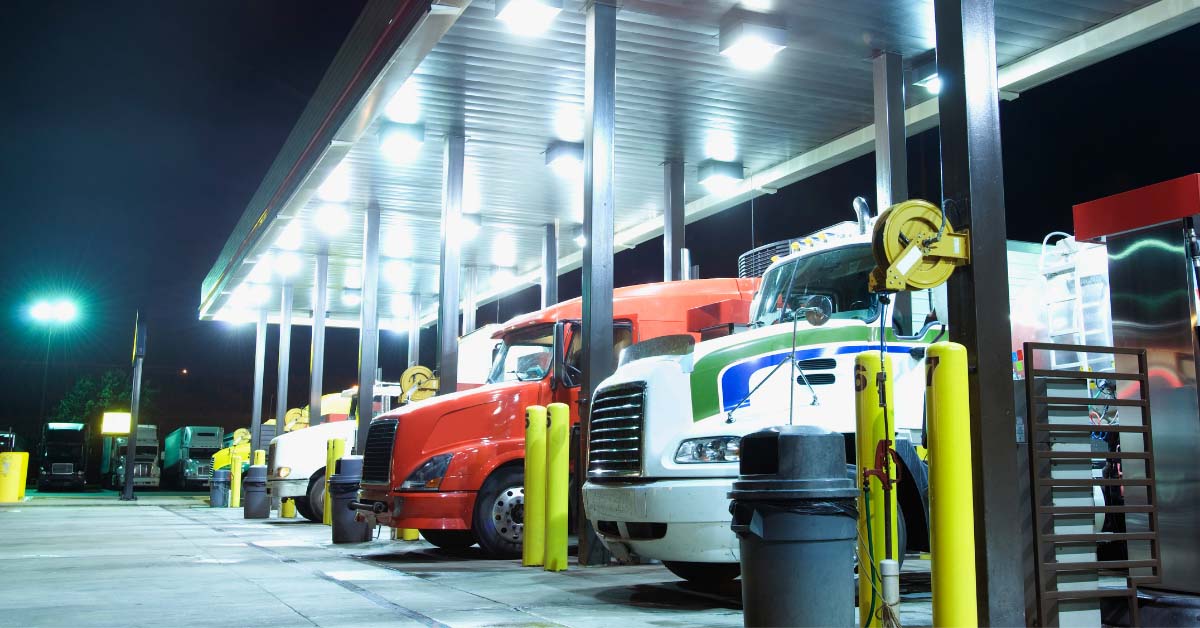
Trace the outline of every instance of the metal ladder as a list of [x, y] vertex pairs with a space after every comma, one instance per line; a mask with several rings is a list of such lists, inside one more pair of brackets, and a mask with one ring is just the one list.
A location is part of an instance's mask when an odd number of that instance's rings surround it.
[[[1062, 602], [1110, 597], [1128, 598], [1133, 625], [1140, 625], [1137, 606], [1137, 585], [1157, 582], [1161, 577], [1154, 461], [1151, 443], [1151, 425], [1146, 351], [1138, 349], [1044, 343], [1024, 344], [1027, 386], [1029, 453], [1039, 620], [1041, 627], [1059, 624], [1059, 607]], [[1100, 354], [1124, 361], [1136, 358], [1137, 371], [1093, 373], [1036, 366], [1049, 363], [1056, 352], [1076, 353], [1086, 360], [1086, 356]], [[1145, 522], [1138, 521], [1135, 531], [1113, 532], [1059, 532], [1060, 525], [1079, 525], [1080, 517], [1099, 514], [1145, 516]], [[1095, 487], [1121, 487], [1125, 500], [1134, 500], [1118, 505], [1060, 505], [1054, 501], [1073, 490], [1077, 500], [1081, 489], [1091, 490]], [[1085, 549], [1103, 542], [1122, 542], [1127, 550], [1125, 560], [1074, 560], [1057, 560], [1064, 548]], [[1089, 467], [1094, 459], [1122, 461], [1122, 477], [1115, 478], [1062, 477], [1061, 468], [1072, 463]], [[1079, 442], [1097, 432], [1136, 435], [1131, 441], [1122, 440], [1122, 451], [1079, 451]], [[1088, 417], [1091, 405], [1138, 409], [1139, 417], [1122, 417], [1122, 425], [1094, 425]], [[1125, 386], [1124, 393], [1136, 392], [1128, 398], [1098, 399], [1090, 397], [1088, 382], [1097, 379], [1113, 380]], [[1077, 577], [1084, 572], [1095, 572], [1097, 586], [1089, 588], [1075, 584], [1062, 588], [1059, 579], [1069, 574]], [[1100, 576], [1112, 577], [1116, 573], [1124, 574], [1124, 587], [1100, 587]], [[1123, 462], [1137, 460], [1144, 466], [1141, 472], [1130, 474]], [[1071, 388], [1084, 391], [1083, 395], [1069, 395]], [[1140, 557], [1133, 558], [1135, 543]]]
[[[1088, 273], [1079, 266], [1080, 250], [1066, 248], [1070, 252], [1056, 254], [1057, 261], [1047, 265], [1045, 251], [1042, 258], [1042, 274], [1048, 290], [1058, 287], [1061, 294], [1047, 302], [1047, 336], [1052, 343], [1071, 345], [1082, 345], [1111, 342], [1111, 325], [1108, 304], [1108, 282], [1102, 268]], [[1084, 353], [1054, 350], [1049, 354], [1051, 369], [1105, 370], [1112, 365], [1103, 354], [1089, 360]]]

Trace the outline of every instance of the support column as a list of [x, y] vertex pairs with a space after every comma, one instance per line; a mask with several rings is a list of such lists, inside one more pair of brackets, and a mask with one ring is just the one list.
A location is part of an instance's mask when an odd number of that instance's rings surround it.
[[1018, 511], [1014, 402], [1011, 369], [1007, 255], [995, 45], [993, 0], [934, 0], [938, 71], [942, 87], [939, 95], [940, 137], [943, 204], [955, 228], [971, 232], [971, 263], [956, 270], [949, 282], [950, 337], [968, 348], [970, 406], [974, 478], [976, 548], [980, 625], [1025, 625], [1022, 558], [1013, 548], [1022, 547], [1021, 530], [1013, 513]]
[[415, 293], [410, 296], [410, 317], [408, 322], [407, 353], [408, 358], [407, 363], [409, 367], [418, 365], [420, 358], [420, 337], [421, 323], [422, 299], [420, 294]]
[[365, 211], [360, 318], [359, 357], [358, 371], [359, 395], [357, 410], [358, 429], [356, 435], [355, 454], [362, 455], [365, 450], [369, 424], [374, 415], [374, 392], [378, 362], [379, 330], [378, 318], [379, 256], [381, 210], [373, 189]]
[[[874, 93], [874, 112], [877, 213], [882, 212], [893, 204], [908, 199], [906, 140], [904, 104], [904, 73], [901, 54], [886, 52], [877, 56], [873, 61]], [[901, 322], [901, 333], [912, 334], [912, 295], [908, 292], [900, 292], [894, 296], [894, 313], [893, 318]]]
[[558, 249], [556, 228], [555, 224], [546, 224], [543, 240], [542, 255], [543, 262], [542, 267], [543, 271], [541, 285], [541, 307], [545, 308], [558, 303], [557, 266]]
[[[322, 419], [321, 400], [323, 392], [323, 371], [324, 361], [325, 327], [328, 306], [327, 301], [329, 266], [327, 249], [323, 248], [317, 257], [315, 270], [312, 333], [310, 356], [310, 377], [309, 422], [310, 426], [319, 425]], [[278, 428], [282, 430], [282, 425]]]
[[476, 314], [477, 306], [475, 294], [476, 278], [476, 267], [464, 267], [461, 271], [462, 290], [463, 294], [462, 303], [462, 328], [461, 335], [465, 336], [475, 330], [476, 326]]
[[[291, 328], [294, 289], [290, 282], [285, 282], [281, 290], [281, 299], [279, 333], [276, 406], [275, 410], [276, 432], [280, 431], [287, 411], [290, 362]], [[261, 439], [261, 423], [252, 432], [251, 452], [264, 448], [264, 444]]]
[[667, 161], [664, 166], [664, 281], [676, 281], [684, 278], [682, 259], [682, 251], [685, 241], [684, 209], [685, 209], [683, 160], [677, 159]]
[[[575, 464], [576, 486], [582, 486], [587, 470], [587, 445], [590, 428], [589, 403], [599, 383], [614, 370], [613, 343], [614, 169], [616, 17], [617, 8], [612, 0], [594, 0], [588, 4], [586, 16], [584, 195], [584, 231], [587, 241], [583, 256], [582, 283], [582, 322], [583, 348], [582, 385], [580, 392], [580, 451]], [[580, 516], [578, 526], [579, 549], [578, 560], [583, 566], [609, 563], [610, 556], [596, 536], [588, 518]]]
[[261, 430], [263, 403], [265, 371], [267, 333], [268, 329], [267, 311], [265, 307], [259, 309], [256, 327], [254, 374], [253, 397], [253, 403], [251, 425], [252, 441], [256, 441]]
[[438, 357], [439, 395], [457, 391], [457, 375], [459, 320], [459, 290], [461, 249], [462, 243], [458, 236], [458, 225], [461, 221], [465, 138], [460, 134], [452, 134], [445, 137], [442, 213], [440, 284], [438, 319]]

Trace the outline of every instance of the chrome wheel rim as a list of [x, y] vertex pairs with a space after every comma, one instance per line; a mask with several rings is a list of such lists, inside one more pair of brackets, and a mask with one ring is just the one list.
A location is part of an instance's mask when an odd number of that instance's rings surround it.
[[523, 540], [524, 490], [522, 485], [508, 487], [499, 493], [493, 502], [491, 516], [497, 532], [501, 538], [510, 543], [521, 544]]

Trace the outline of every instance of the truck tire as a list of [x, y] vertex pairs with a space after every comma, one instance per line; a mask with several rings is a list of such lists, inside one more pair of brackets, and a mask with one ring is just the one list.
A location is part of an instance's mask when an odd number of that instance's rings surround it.
[[711, 588], [734, 580], [740, 576], [741, 563], [716, 563], [669, 561], [663, 561], [663, 565], [675, 575], [695, 585], [707, 588]]
[[461, 550], [470, 547], [476, 543], [473, 533], [469, 530], [420, 530], [420, 534], [428, 542], [437, 547], [448, 550]]
[[294, 503], [297, 512], [306, 519], [312, 522], [320, 522], [322, 518], [314, 516], [308, 502], [307, 497], [295, 497], [291, 498]]
[[480, 489], [474, 510], [473, 519], [474, 534], [485, 556], [492, 558], [515, 558], [521, 556], [523, 537], [523, 514], [524, 479], [522, 466], [505, 466], [492, 473]]
[[324, 503], [325, 477], [325, 469], [322, 468], [315, 473], [310, 480], [306, 498], [308, 514], [300, 513], [312, 522], [319, 523], [323, 523]]

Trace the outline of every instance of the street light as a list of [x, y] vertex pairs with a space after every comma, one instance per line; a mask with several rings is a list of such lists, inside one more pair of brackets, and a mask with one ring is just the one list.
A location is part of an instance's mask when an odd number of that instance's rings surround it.
[[51, 344], [54, 331], [56, 327], [68, 325], [78, 318], [78, 306], [71, 300], [63, 298], [52, 300], [38, 300], [29, 309], [31, 317], [35, 322], [46, 327], [47, 331], [46, 349], [44, 357], [39, 418], [45, 419], [45, 399]]

